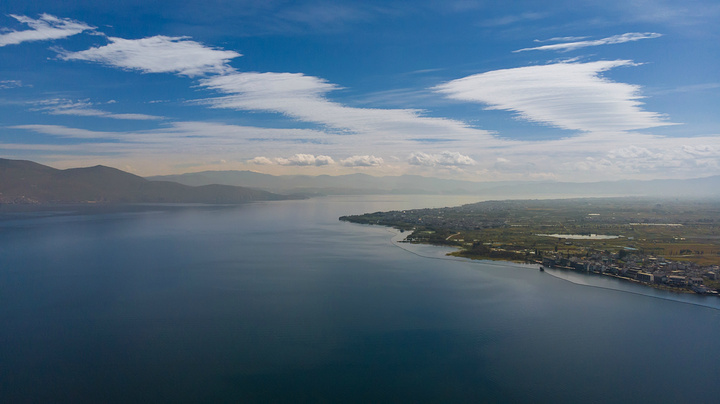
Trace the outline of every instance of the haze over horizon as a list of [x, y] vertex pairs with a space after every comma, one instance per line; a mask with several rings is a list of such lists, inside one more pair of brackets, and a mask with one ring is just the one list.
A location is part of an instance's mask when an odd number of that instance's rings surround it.
[[592, 181], [707, 177], [720, 173], [720, 88], [719, 3], [708, 0], [514, 2], [510, 5], [479, 1], [239, 1], [173, 2], [172, 6], [132, 0], [112, 3], [9, 0], [0, 23], [0, 158], [33, 160], [59, 169], [102, 164], [144, 176], [216, 170], [248, 170], [271, 174], [339, 175], [359, 172], [377, 176], [411, 174], [476, 181], [523, 180]]

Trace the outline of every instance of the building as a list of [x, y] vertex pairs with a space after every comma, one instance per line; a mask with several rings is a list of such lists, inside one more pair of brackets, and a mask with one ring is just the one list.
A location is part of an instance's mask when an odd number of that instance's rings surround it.
[[677, 286], [686, 286], [687, 284], [687, 280], [685, 276], [673, 275], [672, 275], [668, 277], [668, 282], [670, 285]]

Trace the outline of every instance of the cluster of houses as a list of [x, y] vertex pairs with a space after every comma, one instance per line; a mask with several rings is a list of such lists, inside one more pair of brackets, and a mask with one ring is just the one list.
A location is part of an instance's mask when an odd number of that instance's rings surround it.
[[720, 266], [700, 266], [693, 263], [685, 262], [667, 261], [661, 257], [629, 255], [623, 260], [619, 260], [618, 254], [597, 254], [587, 257], [565, 257], [560, 253], [543, 256], [542, 265], [551, 268], [563, 268], [583, 272], [610, 275], [631, 280], [650, 285], [663, 285], [692, 291], [699, 294], [709, 294], [718, 295], [718, 291], [706, 286], [704, 280], [717, 281], [720, 273]]

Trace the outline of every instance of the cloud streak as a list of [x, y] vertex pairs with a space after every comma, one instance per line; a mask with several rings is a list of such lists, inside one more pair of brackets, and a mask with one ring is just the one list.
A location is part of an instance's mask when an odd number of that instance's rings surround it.
[[77, 52], [59, 51], [59, 58], [63, 60], [76, 60], [96, 62], [110, 66], [128, 70], [136, 70], [146, 73], [173, 73], [183, 76], [193, 77], [208, 74], [224, 74], [233, 70], [228, 64], [231, 59], [242, 56], [240, 53], [212, 48], [184, 37], [153, 36], [145, 38], [130, 40], [121, 38], [109, 37], [110, 44]]
[[601, 73], [616, 67], [635, 66], [633, 62], [626, 60], [615, 60], [584, 63], [564, 63], [499, 70], [478, 74], [455, 80], [436, 86], [434, 90], [452, 99], [487, 104], [489, 110], [503, 110], [516, 112], [520, 118], [533, 122], [547, 124], [564, 129], [591, 132], [616, 132], [670, 125], [661, 114], [645, 111], [641, 107], [639, 86], [614, 82], [602, 77]]
[[23, 87], [22, 81], [18, 80], [0, 80], [0, 89], [5, 89], [18, 88]]
[[65, 115], [107, 118], [125, 120], [159, 120], [164, 118], [145, 114], [126, 113], [120, 114], [105, 111], [94, 108], [92, 103], [85, 101], [74, 101], [62, 99], [52, 99], [34, 103], [40, 106], [37, 110], [46, 112], [53, 115]]
[[596, 40], [589, 40], [569, 42], [546, 45], [535, 47], [525, 48], [513, 51], [514, 53], [537, 50], [542, 51], [552, 51], [567, 52], [582, 48], [596, 46], [614, 44], [618, 44], [646, 39], [651, 39], [661, 37], [663, 34], [655, 33], [624, 33], [626, 34], [617, 35]]
[[41, 14], [38, 19], [34, 19], [24, 16], [11, 14], [10, 16], [20, 22], [29, 26], [32, 29], [20, 31], [10, 31], [6, 33], [0, 34], [0, 47], [19, 44], [25, 42], [39, 41], [60, 39], [75, 35], [87, 30], [93, 30], [96, 28], [86, 24], [68, 19], [62, 19], [49, 14]]
[[248, 148], [253, 144], [258, 145], [256, 138], [285, 140], [285, 145], [278, 141], [280, 146], [297, 147], [297, 139], [306, 139], [316, 140], [320, 143], [329, 136], [323, 132], [305, 129], [277, 129], [190, 121], [186, 122], [174, 122], [163, 128], [150, 130], [125, 132], [95, 131], [58, 125], [46, 125], [38, 124], [9, 126], [8, 129], [20, 129], [62, 138], [82, 140], [104, 140], [121, 141], [128, 144], [134, 144], [141, 148], [156, 145], [172, 150], [179, 147], [199, 150], [209, 147], [242, 148]]
[[339, 87], [322, 79], [297, 73], [236, 73], [216, 76], [201, 80], [202, 86], [230, 95], [197, 101], [215, 108], [224, 108], [240, 110], [275, 112], [303, 121], [318, 123], [349, 134], [361, 134], [375, 138], [417, 139], [428, 138], [444, 138], [451, 142], [453, 136], [483, 138], [487, 141], [491, 141], [489, 132], [467, 127], [464, 123], [450, 119], [426, 117], [420, 115], [421, 111], [413, 109], [379, 109], [350, 107], [328, 100], [325, 95]]
[[59, 59], [69, 61], [90, 61], [122, 69], [139, 71], [145, 73], [173, 73], [181, 76], [200, 77], [200, 86], [217, 91], [226, 95], [195, 101], [201, 104], [216, 108], [279, 113], [297, 120], [323, 125], [340, 134], [359, 134], [377, 139], [393, 139], [400, 140], [429, 138], [455, 141], [461, 138], [482, 139], [487, 142], [499, 142], [486, 131], [470, 127], [464, 123], [456, 120], [423, 116], [422, 111], [414, 109], [387, 109], [351, 107], [329, 100], [326, 94], [341, 88], [321, 78], [297, 73], [253, 72], [239, 72], [228, 64], [231, 60], [242, 55], [236, 52], [213, 48], [183, 37], [156, 36], [132, 40], [110, 37], [108, 45], [75, 52], [58, 50]]

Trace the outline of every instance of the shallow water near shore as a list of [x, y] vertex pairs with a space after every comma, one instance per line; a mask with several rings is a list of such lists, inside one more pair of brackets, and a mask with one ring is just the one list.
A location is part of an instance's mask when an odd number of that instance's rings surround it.
[[[649, 297], [696, 305], [720, 310], [720, 297], [709, 295], [702, 295], [657, 289], [650, 286], [606, 275], [591, 273], [586, 273], [565, 269], [543, 267], [544, 273], [580, 286], [602, 288], [617, 291], [637, 294]], [[505, 261], [483, 260], [475, 260], [447, 255], [459, 249], [453, 247], [435, 246], [403, 242], [407, 234], [394, 229], [389, 229], [393, 244], [409, 252], [426, 258], [473, 262], [483, 266], [501, 266], [509, 268], [538, 271], [540, 266], [536, 264], [523, 264]]]
[[[542, 273], [530, 266], [444, 258], [445, 248], [413, 245], [399, 248], [386, 228], [338, 222], [338, 216], [386, 210], [449, 206], [478, 201], [469, 197], [374, 196], [325, 198], [252, 204], [232, 207], [150, 207], [125, 211], [16, 216], [0, 222], [0, 395], [2, 402], [195, 402], [200, 401], [329, 402], [701, 402], [718, 395], [720, 310], [686, 303], [699, 296], [674, 296], [637, 285], [620, 285], [621, 281], [577, 274]], [[666, 390], [668, 383], [682, 388]]]

